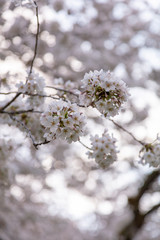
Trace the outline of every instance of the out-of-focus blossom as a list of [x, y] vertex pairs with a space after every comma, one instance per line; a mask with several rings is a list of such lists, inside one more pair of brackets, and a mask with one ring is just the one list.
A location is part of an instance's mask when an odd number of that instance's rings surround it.
[[57, 85], [63, 85], [64, 83], [64, 82], [63, 78], [59, 77], [60, 78], [55, 78], [54, 80], [54, 84]]
[[16, 6], [21, 6], [32, 7], [36, 7], [35, 1], [31, 0], [11, 0], [14, 4]]
[[0, 185], [2, 185], [6, 186], [12, 181], [13, 173], [13, 167], [11, 163], [11, 160], [13, 160], [13, 158], [15, 150], [14, 142], [13, 142], [9, 140], [8, 141], [4, 139], [0, 138]]

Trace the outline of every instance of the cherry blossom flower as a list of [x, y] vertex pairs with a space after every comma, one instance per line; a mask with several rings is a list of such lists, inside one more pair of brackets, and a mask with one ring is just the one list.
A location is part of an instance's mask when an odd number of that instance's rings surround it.
[[114, 116], [118, 114], [121, 108], [123, 103], [127, 101], [129, 94], [125, 82], [115, 77], [113, 73], [109, 71], [105, 72], [102, 70], [99, 71], [95, 70], [94, 72], [90, 71], [89, 73], [86, 73], [82, 81], [82, 86], [84, 90], [80, 96], [80, 104], [87, 106], [91, 106], [97, 108], [99, 111], [101, 113], [106, 117]]
[[38, 75], [40, 74], [33, 72], [27, 77], [26, 83], [21, 82], [15, 86], [19, 87], [18, 88], [18, 91], [24, 93], [35, 94], [37, 93], [42, 94], [44, 90], [45, 85], [44, 80], [44, 78]]
[[116, 143], [116, 139], [112, 136], [112, 137], [106, 132], [109, 131], [105, 129], [104, 132], [101, 137], [97, 136], [99, 135], [91, 136], [91, 142], [92, 148], [91, 146], [91, 151], [88, 151], [87, 154], [89, 158], [95, 158], [96, 163], [102, 168], [105, 169], [107, 168], [117, 160], [117, 155], [118, 151], [115, 144]]
[[140, 164], [141, 162], [144, 166], [145, 165], [149, 164], [150, 167], [159, 167], [160, 165], [160, 141], [157, 142], [153, 144], [147, 144], [141, 149], [140, 153], [144, 153], [142, 154], [141, 155]]
[[73, 141], [78, 141], [80, 136], [84, 134], [83, 129], [85, 122], [84, 123], [85, 118], [83, 114], [78, 111], [78, 107], [76, 104], [72, 104], [69, 102], [65, 102], [61, 100], [56, 102], [52, 102], [51, 106], [50, 104], [47, 111], [43, 114], [42, 115], [40, 120], [42, 125], [45, 127], [46, 132], [43, 136], [48, 140], [50, 140], [58, 138], [64, 139], [70, 143]]

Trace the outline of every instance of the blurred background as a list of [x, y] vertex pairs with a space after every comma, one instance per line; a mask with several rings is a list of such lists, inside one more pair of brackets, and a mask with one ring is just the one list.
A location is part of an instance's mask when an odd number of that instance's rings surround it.
[[[118, 147], [120, 151], [117, 162], [107, 170], [102, 170], [97, 167], [96, 163], [85, 155], [86, 149], [77, 142], [71, 145], [57, 141], [42, 146], [36, 151], [20, 126], [10, 121], [1, 113], [0, 118], [0, 170], [5, 164], [5, 171], [0, 171], [0, 240], [63, 240], [143, 240], [160, 240], [160, 184], [159, 169], [150, 168], [139, 164], [139, 153], [141, 146], [131, 137], [107, 120], [99, 118], [98, 112], [88, 108], [85, 112], [88, 118], [87, 125], [87, 133], [102, 133], [105, 127], [118, 138]], [[130, 89], [130, 99], [115, 121], [134, 134], [137, 139], [148, 143], [154, 141], [160, 131], [160, 49], [160, 0], [39, 0], [37, 2], [39, 13], [40, 29], [37, 55], [33, 68], [45, 78], [47, 85], [54, 85], [56, 78], [62, 78], [66, 81], [71, 80], [80, 90], [81, 80], [86, 72], [101, 69], [114, 71], [116, 75], [124, 80]], [[10, 1], [0, 0], [0, 92], [6, 92], [15, 91], [17, 82], [25, 81], [26, 69], [30, 66], [34, 53], [36, 26], [35, 8], [16, 7]], [[41, 129], [39, 122], [39, 117], [27, 114], [23, 119], [30, 128], [34, 136], [39, 140]], [[1, 96], [1, 105], [8, 101], [10, 96]], [[10, 109], [17, 109], [20, 103], [18, 98]], [[87, 145], [89, 137], [85, 137], [83, 140]]]

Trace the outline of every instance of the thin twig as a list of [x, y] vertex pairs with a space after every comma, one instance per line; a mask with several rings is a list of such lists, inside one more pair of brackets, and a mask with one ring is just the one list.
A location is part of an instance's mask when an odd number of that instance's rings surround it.
[[29, 74], [29, 76], [32, 72], [33, 65], [37, 54], [38, 43], [39, 31], [40, 26], [39, 22], [39, 18], [38, 7], [37, 3], [34, 1], [36, 8], [36, 12], [37, 26], [36, 39], [35, 43], [34, 54], [31, 64]]
[[114, 123], [114, 125], [115, 125], [119, 128], [123, 130], [125, 132], [129, 134], [135, 141], [139, 143], [143, 146], [145, 146], [145, 143], [144, 143], [136, 138], [133, 134], [123, 127], [114, 121], [115, 120], [110, 119], [108, 119]]
[[18, 98], [18, 96], [19, 96], [23, 93], [20, 92], [18, 93], [7, 103], [0, 109], [0, 113], [1, 112], [4, 110]]
[[21, 121], [19, 120], [15, 117], [10, 114], [9, 113], [10, 118], [20, 124], [26, 131], [32, 141], [33, 145], [34, 146], [36, 150], [38, 150], [38, 146], [46, 144], [48, 144], [50, 141], [45, 140], [44, 142], [36, 143], [33, 136], [32, 135], [30, 129], [28, 129], [26, 125]]
[[38, 149], [38, 146], [43, 145], [50, 143], [51, 142], [46, 140], [44, 142], [36, 143], [35, 145]]
[[26, 131], [32, 141], [33, 145], [36, 149], [37, 151], [38, 149], [37, 144], [35, 142], [30, 130], [29, 130], [23, 122], [19, 120], [15, 117], [11, 115], [9, 115], [11, 119], [15, 121], [21, 125]]
[[93, 150], [91, 148], [86, 145], [81, 141], [79, 139], [79, 143], [85, 147], [86, 148], [90, 150]]
[[38, 114], [44, 113], [42, 111], [38, 111], [33, 109], [27, 109], [29, 110], [25, 110], [13, 111], [4, 111], [0, 112], [0, 114], [11, 114], [12, 115], [17, 114], [30, 113], [40, 113]]
[[52, 86], [46, 86], [46, 88], [51, 88], [56, 90], [65, 92], [73, 95], [77, 97], [80, 96], [78, 94], [71, 92], [73, 91], [62, 89], [63, 88], [59, 88]]
[[[20, 92], [8, 92], [6, 93], [0, 93], [0, 94], [5, 95], [13, 94], [14, 93], [18, 94], [19, 93], [21, 94], [30, 96], [35, 97], [35, 96], [44, 97], [50, 98], [58, 100], [61, 99], [59, 97], [55, 97], [51, 95], [40, 94], [36, 93], [35, 94], [24, 92], [25, 93]], [[0, 111], [2, 110], [4, 109], [0, 109]]]
[[4, 113], [4, 110], [12, 103], [16, 100], [19, 95], [21, 95], [21, 94], [30, 96], [35, 97], [35, 96], [44, 97], [50, 98], [58, 100], [61, 98], [57, 97], [54, 97], [50, 95], [39, 94], [35, 94], [27, 93], [17, 92], [17, 95], [16, 93], [15, 97], [12, 98], [8, 103], [3, 106], [5, 107], [0, 108], [0, 113]]
[[146, 217], [153, 212], [159, 208], [160, 208], [160, 203], [159, 203], [155, 205], [149, 210], [149, 211], [144, 214], [144, 219]]
[[40, 94], [36, 93], [37, 94], [27, 93], [27, 92], [22, 94], [34, 97], [36, 96], [43, 97], [50, 98], [58, 100], [61, 98], [57, 97], [54, 97], [51, 95]]

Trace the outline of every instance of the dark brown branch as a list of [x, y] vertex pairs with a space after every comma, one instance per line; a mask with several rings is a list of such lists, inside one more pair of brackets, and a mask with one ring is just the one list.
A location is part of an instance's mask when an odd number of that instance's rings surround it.
[[36, 146], [38, 149], [38, 146], [43, 145], [50, 143], [50, 141], [45, 140], [44, 142], [36, 143], [33, 145]]
[[139, 202], [144, 193], [148, 190], [152, 183], [157, 179], [160, 174], [160, 169], [153, 171], [152, 173], [147, 176], [145, 180], [143, 185], [142, 186], [139, 190], [139, 192], [137, 196], [136, 195], [137, 202]]
[[132, 212], [133, 214], [133, 218], [130, 223], [129, 223], [121, 230], [120, 235], [121, 236], [120, 239], [127, 240], [132, 240], [133, 238], [143, 226], [145, 217], [147, 216], [160, 207], [160, 203], [152, 207], [147, 213], [143, 214], [140, 212], [139, 207], [139, 203], [141, 199], [144, 194], [150, 187], [160, 174], [160, 169], [159, 169], [152, 172], [148, 175], [144, 181], [143, 185], [140, 188], [137, 195], [135, 197], [131, 198], [128, 199], [129, 204], [131, 207]]
[[148, 215], [152, 213], [159, 208], [160, 208], [160, 201], [159, 203], [153, 206], [149, 211], [144, 214], [144, 218], [148, 216]]

